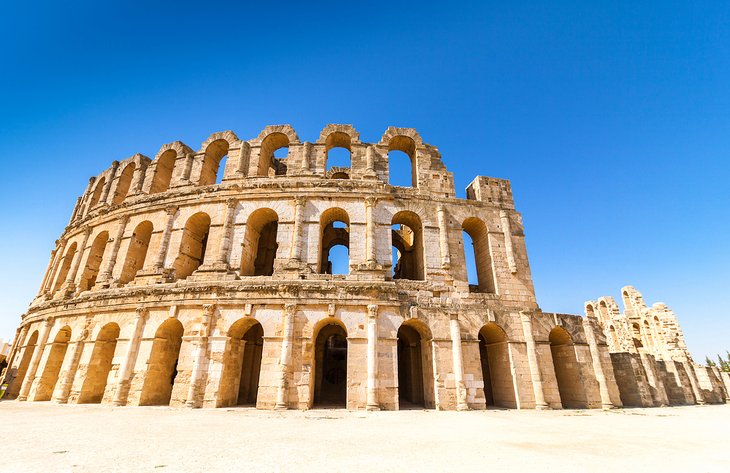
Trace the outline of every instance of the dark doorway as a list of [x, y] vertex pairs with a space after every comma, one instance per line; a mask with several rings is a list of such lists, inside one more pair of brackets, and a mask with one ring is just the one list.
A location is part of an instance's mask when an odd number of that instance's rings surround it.
[[319, 406], [338, 407], [346, 407], [347, 393], [347, 335], [344, 329], [338, 325], [330, 324], [322, 328], [317, 336], [315, 356], [316, 356], [315, 389], [314, 403]]
[[242, 340], [246, 343], [243, 348], [243, 356], [237, 402], [238, 405], [256, 405], [263, 345], [263, 328], [260, 323], [255, 323], [246, 333]]
[[402, 409], [410, 407], [425, 407], [423, 376], [422, 356], [421, 347], [421, 336], [417, 330], [412, 327], [403, 324], [399, 329], [397, 334], [399, 398], [400, 408]]

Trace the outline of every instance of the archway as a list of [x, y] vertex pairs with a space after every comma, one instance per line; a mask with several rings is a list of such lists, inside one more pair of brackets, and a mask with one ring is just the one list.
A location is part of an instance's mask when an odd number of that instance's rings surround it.
[[430, 340], [430, 335], [421, 334], [427, 329], [418, 330], [415, 324], [405, 322], [400, 327], [397, 333], [398, 379], [398, 389], [400, 410], [415, 407], [426, 407], [428, 402], [425, 383], [429, 376], [431, 371], [424, 347]]
[[149, 193], [153, 194], [167, 191], [169, 189], [177, 156], [177, 154], [174, 150], [170, 149], [162, 154], [158, 159], [156, 164], [152, 184]]
[[121, 275], [119, 280], [121, 284], [126, 284], [134, 279], [138, 271], [143, 268], [148, 250], [153, 230], [153, 224], [149, 221], [144, 221], [137, 225], [131, 237]]
[[[349, 216], [346, 211], [340, 208], [330, 208], [323, 212], [320, 219], [320, 274], [335, 274], [333, 270], [335, 266], [341, 268], [339, 274], [349, 274], [350, 221]], [[331, 254], [331, 250], [338, 245], [347, 248], [347, 254], [341, 251]], [[335, 255], [339, 257], [337, 261], [332, 261]]]
[[332, 179], [349, 179], [349, 175], [345, 171], [341, 169], [337, 172], [331, 172], [333, 168], [351, 168], [351, 138], [347, 133], [341, 132], [333, 132], [327, 136], [325, 141], [326, 149], [326, 156], [325, 154], [326, 163], [325, 170], [327, 175]]
[[274, 265], [278, 248], [277, 236], [278, 230], [278, 216], [276, 212], [267, 208], [255, 210], [248, 218], [244, 237], [241, 261], [241, 276], [272, 276], [274, 269]]
[[409, 136], [396, 136], [391, 139], [388, 148], [388, 166], [389, 184], [394, 186], [407, 187], [418, 187], [418, 182], [417, 169], [415, 157], [416, 151], [416, 144]]
[[271, 175], [286, 175], [286, 167], [281, 160], [286, 158], [287, 154], [279, 150], [287, 151], [290, 144], [289, 138], [286, 134], [278, 132], [274, 132], [265, 137], [261, 143], [260, 153], [257, 172], [256, 175], [262, 177], [268, 177]]
[[156, 332], [142, 389], [139, 405], [169, 405], [177, 372], [177, 367], [182, 341], [183, 327], [179, 320], [171, 318], [161, 324]]
[[581, 378], [573, 341], [569, 333], [563, 327], [554, 327], [549, 335], [549, 340], [556, 378], [562, 405], [565, 408], [587, 408], [587, 401]]
[[423, 232], [421, 220], [414, 212], [406, 211], [400, 211], [392, 218], [392, 229], [393, 261], [392, 267], [394, 279], [424, 280], [425, 272], [423, 238]]
[[105, 231], [98, 234], [94, 240], [89, 253], [84, 271], [78, 288], [82, 291], [92, 289], [96, 283], [109, 236], [108, 232]]
[[336, 407], [346, 407], [347, 395], [347, 357], [348, 343], [346, 330], [340, 325], [334, 322], [325, 325], [318, 331], [315, 343], [315, 373], [314, 404], [319, 406]]
[[205, 257], [211, 221], [210, 217], [202, 211], [195, 214], [188, 219], [184, 228], [179, 250], [179, 255], [175, 260], [173, 265], [177, 279], [185, 279], [203, 264]]
[[[38, 332], [36, 329], [28, 339], [24, 348], [22, 357], [12, 382], [8, 387], [5, 398], [10, 399], [14, 399], [19, 393], [27, 372], [27, 370], [34, 352], [35, 351], [38, 338]], [[7, 368], [12, 370], [12, 367]]]
[[229, 143], [223, 139], [218, 139], [209, 144], [204, 154], [200, 177], [199, 181], [199, 185], [210, 185], [222, 182], [229, 147]]
[[59, 331], [54, 339], [35, 395], [33, 401], [46, 401], [51, 399], [67, 350], [69, 341], [71, 337], [71, 329], [67, 326], [63, 326]]
[[106, 387], [109, 373], [112, 367], [112, 363], [120, 331], [118, 324], [112, 322], [104, 325], [97, 336], [92, 353], [85, 378], [78, 399], [78, 403], [101, 403]]
[[99, 203], [103, 189], [106, 183], [106, 180], [103, 176], [97, 183], [92, 194], [88, 209], [92, 209]]
[[262, 325], [252, 317], [246, 317], [235, 322], [228, 331], [229, 340], [227, 349], [224, 355], [223, 366], [218, 406], [244, 405], [256, 405], [264, 340], [263, 339], [264, 333]]
[[[468, 275], [470, 269], [474, 272], [475, 280], [469, 280], [470, 284], [470, 290], [474, 292], [489, 293], [495, 293], [494, 275], [487, 228], [484, 222], [477, 218], [472, 217], [465, 219], [462, 225], [463, 246]], [[470, 242], [472, 247], [466, 248]], [[470, 260], [469, 256], [474, 258]]]
[[117, 205], [122, 203], [128, 195], [136, 167], [135, 163], [130, 163], [123, 170], [118, 180], [117, 185], [112, 201], [112, 205]]
[[74, 258], [76, 255], [77, 248], [77, 244], [75, 241], [69, 248], [64, 255], [62, 263], [59, 271], [55, 278], [55, 281], [52, 292], [54, 293], [59, 290], [65, 281], [67, 277]]
[[517, 408], [513, 380], [511, 372], [508, 341], [505, 331], [498, 325], [490, 322], [482, 327], [478, 334], [481, 364], [484, 384], [484, 392], [487, 406], [491, 406]]
[[654, 348], [654, 342], [653, 337], [652, 330], [648, 321], [644, 319], [643, 326], [644, 324], [643, 331], [646, 342], [645, 344], [648, 350], [653, 352]]

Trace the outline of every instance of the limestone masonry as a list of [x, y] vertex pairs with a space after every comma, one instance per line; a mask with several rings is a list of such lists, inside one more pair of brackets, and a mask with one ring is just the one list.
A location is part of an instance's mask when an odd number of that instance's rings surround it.
[[[316, 142], [302, 142], [289, 125], [266, 127], [257, 138], [245, 142], [229, 131], [212, 134], [197, 152], [179, 141], [164, 145], [154, 159], [137, 154], [91, 178], [52, 254], [40, 290], [17, 330], [4, 376], [7, 398], [32, 401], [204, 407], [251, 405], [264, 409], [305, 409], [318, 406], [392, 410], [415, 406], [453, 410], [489, 408], [598, 408], [728, 402], [728, 373], [693, 364], [674, 314], [662, 303], [648, 307], [633, 287], [622, 288], [624, 313], [610, 296], [585, 303], [585, 316], [541, 312], [535, 297], [520, 214], [515, 210], [509, 181], [479, 176], [467, 187], [467, 199], [456, 199], [453, 180], [436, 148], [425, 143], [414, 129], [389, 127], [378, 143], [363, 143], [351, 125], [327, 125]], [[389, 185], [389, 152], [399, 151], [411, 158], [412, 187]], [[350, 258], [347, 274], [333, 274], [332, 249], [346, 247]], [[326, 166], [331, 149], [344, 148], [350, 152], [350, 167]], [[471, 239], [478, 281], [468, 282], [464, 246]]]

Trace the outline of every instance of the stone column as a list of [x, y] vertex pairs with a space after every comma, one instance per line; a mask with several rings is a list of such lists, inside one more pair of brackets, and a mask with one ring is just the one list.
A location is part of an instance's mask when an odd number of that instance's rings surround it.
[[91, 192], [93, 184], [96, 182], [96, 178], [97, 177], [93, 176], [89, 178], [87, 187], [83, 195], [82, 200], [83, 204], [83, 208], [79, 210], [81, 217], [85, 216], [88, 212], [90, 208], [89, 206], [91, 197]]
[[287, 379], [290, 369], [291, 357], [293, 346], [294, 316], [296, 311], [296, 304], [287, 304], [284, 306], [283, 319], [283, 329], [282, 344], [280, 360], [280, 372], [275, 409], [279, 410], [283, 410], [287, 409]]
[[119, 370], [118, 379], [114, 397], [112, 402], [114, 406], [122, 406], [126, 404], [130, 387], [130, 376], [135, 365], [143, 331], [146, 323], [147, 309], [139, 306], [136, 310], [136, 315], [134, 323], [134, 330], [129, 340], [124, 359]]
[[377, 198], [369, 196], [365, 198], [366, 212], [366, 259], [368, 263], [372, 265], [376, 264], [376, 224], [374, 214], [374, 209], [377, 204]]
[[511, 273], [517, 273], [517, 268], [514, 256], [511, 231], [510, 221], [508, 213], [504, 210], [500, 210], [500, 216], [501, 224], [505, 242], [505, 246], [507, 258], [508, 265]]
[[443, 205], [439, 205], [437, 210], [439, 230], [439, 238], [441, 257], [441, 269], [448, 269], [450, 266], [450, 254], [449, 249], [448, 228], [446, 220], [446, 213]]
[[70, 356], [69, 359], [68, 369], [63, 378], [59, 380], [59, 386], [54, 390], [54, 394], [58, 393], [53, 400], [60, 404], [67, 403], [73, 384], [73, 382], [83, 350], [86, 339], [88, 338], [91, 319], [87, 319], [86, 325], [76, 341], [71, 348], [70, 353], [65, 356]]
[[233, 224], [235, 213], [235, 209], [238, 202], [236, 199], [231, 198], [226, 201], [226, 208], [224, 220], [223, 232], [216, 264], [221, 265], [225, 265], [226, 269], [227, 269], [229, 265], [228, 263], [231, 247]]
[[302, 242], [301, 241], [302, 237], [303, 217], [305, 200], [301, 197], [296, 197], [295, 200], [294, 228], [292, 238], [292, 246], [290, 254], [292, 259], [299, 262], [301, 259]]
[[99, 199], [99, 203], [103, 204], [107, 204], [107, 200], [110, 190], [111, 186], [115, 178], [117, 169], [120, 163], [116, 160], [112, 162], [112, 166], [111, 171], [109, 175], [109, 179], [105, 182], [105, 186]]
[[522, 322], [524, 335], [526, 343], [528, 362], [535, 399], [535, 406], [536, 410], [543, 410], [549, 407], [545, 400], [542, 378], [537, 357], [537, 351], [533, 333], [532, 319], [530, 314], [524, 311], [520, 311], [520, 317]]
[[311, 153], [312, 144], [308, 142], [304, 142], [302, 145], [302, 151], [301, 170], [306, 172], [310, 170], [310, 166], [309, 161]]
[[45, 348], [50, 332], [50, 330], [54, 323], [52, 319], [47, 319], [41, 330], [40, 336], [27, 370], [26, 375], [18, 396], [18, 401], [26, 401], [35, 377], [38, 367], [38, 366], [45, 350]]
[[182, 181], [190, 183], [190, 179], [194, 158], [194, 153], [188, 153], [185, 157], [185, 165], [183, 169], [182, 177]]
[[43, 293], [48, 293], [52, 290], [54, 281], [56, 277], [58, 271], [58, 267], [64, 257], [67, 240], [63, 238], [60, 241], [60, 245], [56, 253], [56, 257], [54, 261], [47, 280], [46, 281], [43, 289]]
[[178, 210], [178, 206], [169, 206], [165, 208], [168, 218], [163, 233], [158, 252], [155, 258], [154, 269], [157, 272], [163, 272], [165, 261], [171, 237], [174, 220]]
[[366, 403], [366, 409], [370, 411], [380, 410], [377, 393], [377, 351], [378, 329], [377, 319], [378, 315], [378, 305], [374, 304], [370, 304], [367, 308], [368, 312], [367, 319], [367, 380]]
[[239, 160], [237, 168], [236, 173], [244, 176], [248, 176], [248, 170], [250, 163], [250, 153], [251, 149], [250, 144], [245, 141], [241, 143], [241, 147], [239, 153]]
[[112, 275], [116, 262], [121, 243], [129, 218], [128, 216], [124, 216], [120, 220], [118, 225], [116, 234], [114, 238], [111, 253], [105, 264], [105, 266], [98, 279], [100, 281], [96, 284], [105, 284], [108, 286], [112, 279]]
[[81, 260], [86, 250], [86, 246], [92, 230], [88, 227], [84, 227], [83, 230], [84, 236], [81, 244], [74, 257], [70, 271], [64, 284], [65, 286], [65, 293], [74, 292], [76, 287], [75, 282]]
[[51, 252], [49, 262], [45, 271], [45, 275], [42, 282], [37, 296], [39, 296], [45, 292], [46, 285], [52, 271], [51, 271], [54, 265], [55, 259], [59, 249], [58, 244]]
[[187, 397], [186, 406], [192, 408], [201, 407], [203, 399], [196, 399], [196, 393], [204, 394], [204, 390], [201, 390], [199, 386], [203, 377], [203, 368], [205, 364], [212, 319], [215, 309], [215, 304], [203, 304], [203, 315], [200, 328], [199, 339], [195, 346], [193, 354], [193, 364]]
[[139, 165], [135, 167], [132, 181], [130, 187], [130, 192], [128, 192], [128, 196], [134, 195], [138, 195], [141, 191], [144, 183], [144, 173], [146, 170], [141, 160], [140, 161]]
[[450, 332], [452, 344], [452, 348], [453, 366], [455, 382], [457, 410], [461, 411], [468, 410], [466, 387], [463, 380], [463, 361], [461, 337], [458, 316], [456, 313], [450, 315]]
[[366, 147], [366, 175], [374, 177], [376, 175], [375, 168], [375, 152], [374, 147], [371, 145]]
[[582, 321], [590, 351], [595, 375], [598, 383], [602, 406], [603, 409], [610, 409], [614, 407], [611, 401], [608, 390], [606, 378], [602, 367], [601, 356], [596, 340], [594, 330], [594, 325], [589, 317], [585, 317]]

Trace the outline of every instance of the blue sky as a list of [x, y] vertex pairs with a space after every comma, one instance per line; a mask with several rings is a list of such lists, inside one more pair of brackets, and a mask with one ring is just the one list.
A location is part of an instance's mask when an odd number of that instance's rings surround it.
[[36, 292], [55, 239], [60, 235], [89, 177], [137, 151], [152, 157], [163, 143], [179, 139], [197, 149], [211, 132], [232, 129], [243, 139], [255, 137], [266, 124], [291, 123], [302, 139], [313, 141], [326, 123], [352, 123], [365, 141], [377, 141], [389, 125], [417, 128], [426, 142], [438, 147], [448, 168], [454, 172], [458, 195], [477, 174], [510, 179], [526, 228], [527, 245], [539, 303], [544, 310], [581, 314], [583, 302], [605, 294], [618, 298], [621, 286], [632, 283], [650, 302], [663, 301], [676, 311], [695, 357], [730, 349], [730, 198], [728, 190], [730, 141], [730, 6], [725, 2], [488, 2], [460, 3], [332, 2], [227, 4], [218, 2], [39, 2], [4, 5], [0, 21], [0, 137], [3, 168], [0, 200], [4, 215], [0, 243], [4, 249], [0, 272], [0, 337], [11, 338], [23, 311]]

